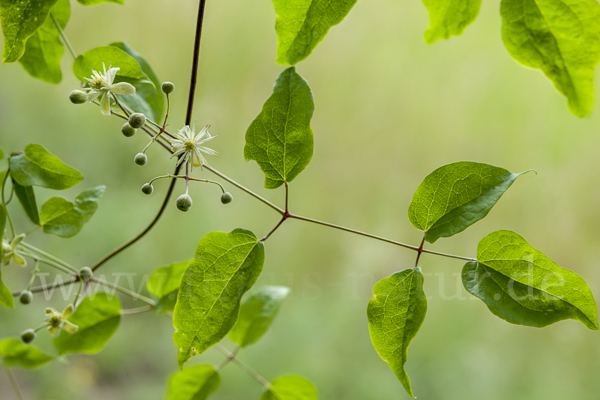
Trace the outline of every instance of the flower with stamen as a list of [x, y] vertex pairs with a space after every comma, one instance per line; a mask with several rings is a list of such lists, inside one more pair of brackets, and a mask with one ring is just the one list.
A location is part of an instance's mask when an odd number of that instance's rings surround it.
[[110, 94], [117, 94], [132, 95], [136, 93], [135, 87], [126, 82], [122, 82], [113, 84], [116, 74], [121, 68], [109, 68], [107, 72], [104, 62], [103, 65], [104, 73], [102, 74], [92, 69], [93, 74], [91, 78], [85, 78], [88, 82], [89, 87], [88, 98], [90, 102], [101, 96], [100, 109], [103, 115], [111, 115], [110, 102]]
[[2, 261], [3, 265], [8, 265], [12, 258], [18, 264], [22, 266], [26, 266], [27, 264], [26, 260], [25, 260], [22, 246], [20, 246], [21, 241], [22, 241], [26, 235], [22, 234], [14, 237], [10, 242], [4, 239], [2, 241]]
[[203, 153], [215, 156], [219, 154], [215, 150], [202, 146], [205, 143], [215, 138], [217, 136], [212, 136], [208, 131], [210, 125], [205, 126], [198, 134], [195, 134], [195, 125], [191, 128], [187, 124], [175, 134], [176, 138], [174, 139], [170, 138], [168, 139], [174, 152], [172, 157], [180, 157], [177, 165], [188, 162], [192, 165], [192, 170], [194, 166], [198, 167], [208, 163], [202, 154]]
[[48, 330], [51, 335], [57, 335], [60, 331], [62, 329], [71, 334], [76, 332], [79, 327], [66, 320], [73, 314], [74, 309], [73, 305], [69, 305], [63, 312], [62, 314], [50, 307], [45, 309], [46, 316], [45, 321], [48, 325]]

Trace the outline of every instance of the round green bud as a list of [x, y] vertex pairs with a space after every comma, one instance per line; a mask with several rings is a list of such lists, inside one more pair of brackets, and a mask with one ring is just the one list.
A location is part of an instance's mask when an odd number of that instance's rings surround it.
[[26, 304], [30, 304], [33, 298], [33, 294], [32, 292], [28, 290], [25, 290], [21, 292], [19, 299], [20, 303], [26, 305]]
[[147, 162], [147, 157], [146, 155], [142, 153], [139, 153], [135, 156], [134, 161], [135, 163], [140, 166], [144, 166]]
[[36, 334], [34, 330], [32, 329], [28, 329], [24, 331], [23, 331], [21, 335], [21, 338], [24, 343], [30, 343], [36, 338]]
[[131, 137], [136, 133], [136, 129], [131, 126], [127, 121], [122, 127], [121, 130], [122, 134], [127, 137]]
[[166, 94], [168, 94], [172, 93], [175, 89], [175, 85], [171, 82], [165, 81], [167, 82], [163, 82], [161, 87], [162, 91]]
[[85, 103], [88, 99], [88, 95], [84, 92], [80, 90], [74, 90], [70, 93], [69, 97], [70, 101], [74, 104], [81, 104]]
[[188, 194], [184, 194], [180, 196], [179, 196], [176, 201], [177, 208], [181, 211], [186, 212], [191, 208], [192, 204], [193, 204], [192, 199]]
[[87, 282], [93, 276], [93, 272], [91, 268], [86, 266], [86, 267], [81, 268], [79, 272], [79, 277], [82, 281]]
[[149, 183], [147, 183], [143, 185], [141, 189], [144, 194], [149, 195], [153, 193], [153, 186]]
[[146, 122], [146, 118], [144, 114], [138, 113], [134, 113], [132, 114], [131, 114], [128, 121], [130, 126], [134, 128], [140, 128], [144, 126]]
[[226, 192], [221, 195], [221, 200], [222, 204], [227, 204], [231, 203], [233, 199], [232, 195], [228, 192]]

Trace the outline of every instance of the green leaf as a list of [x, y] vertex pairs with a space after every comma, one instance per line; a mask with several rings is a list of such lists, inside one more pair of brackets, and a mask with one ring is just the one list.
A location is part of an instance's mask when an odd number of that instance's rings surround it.
[[512, 323], [533, 326], [544, 326], [567, 318], [581, 321], [589, 329], [598, 330], [596, 302], [590, 289], [584, 279], [576, 273], [560, 267], [543, 253], [533, 247], [519, 235], [510, 231], [496, 231], [483, 238], [478, 245], [477, 256], [480, 265], [467, 264], [463, 270], [463, 282], [468, 291], [483, 300], [494, 314]]
[[[8, 308], [14, 308], [14, 300], [13, 296], [11, 292], [6, 286], [3, 282], [2, 277], [2, 272], [0, 267], [0, 305], [1, 305]], [[0, 207], [4, 207], [2, 206], [0, 205]], [[0, 241], [1, 243], [1, 238]]]
[[313, 134], [310, 123], [314, 110], [313, 94], [306, 80], [296, 73], [294, 67], [290, 67], [280, 74], [275, 84], [272, 96], [266, 101], [261, 112], [253, 121], [247, 131], [244, 151], [245, 161], [256, 160], [265, 175], [265, 188], [274, 189], [280, 186], [285, 182], [291, 182], [310, 162], [313, 152]]
[[26, 42], [44, 23], [48, 17], [50, 11], [58, 0], [0, 0], [0, 15], [2, 30], [4, 37], [4, 50], [2, 56], [2, 62], [7, 63], [18, 61], [24, 55]]
[[116, 75], [122, 77], [136, 79], [149, 79], [143, 72], [138, 62], [132, 57], [124, 51], [112, 46], [103, 46], [92, 49], [77, 57], [74, 64], [73, 69], [75, 75], [80, 81], [84, 82], [86, 77], [90, 77], [93, 70], [103, 72], [105, 66], [107, 70], [110, 67], [120, 68]]
[[128, 79], [121, 80], [133, 84], [136, 88], [136, 94], [132, 96], [123, 96], [121, 100], [134, 111], [142, 113], [156, 122], [160, 122], [165, 106], [165, 99], [161, 90], [160, 92], [161, 83], [148, 61], [141, 55], [133, 50], [127, 43], [121, 42], [110, 43], [110, 46], [116, 47], [124, 51], [136, 60], [139, 64], [143, 72], [151, 80], [152, 84], [146, 81], [139, 81]]
[[303, 378], [296, 376], [284, 376], [272, 381], [269, 389], [265, 391], [260, 400], [318, 400], [318, 395], [317, 390], [311, 382]]
[[182, 280], [173, 317], [173, 324], [176, 331], [173, 335], [174, 342], [179, 351], [177, 358], [178, 364], [181, 368], [195, 354], [200, 354], [223, 339], [236, 323], [242, 297], [253, 285], [260, 274], [264, 263], [264, 246], [252, 232], [242, 229], [236, 229], [230, 233], [212, 232], [202, 238], [197, 248], [194, 260], [187, 270]]
[[502, 35], [505, 46], [513, 58], [529, 67], [542, 70], [547, 77], [552, 80], [557, 90], [567, 97], [570, 111], [578, 117], [586, 116], [592, 109], [594, 98], [593, 79], [595, 67], [600, 60], [600, 5], [597, 0], [501, 0]]
[[396, 375], [409, 395], [414, 398], [409, 378], [404, 369], [404, 365], [407, 360], [407, 349], [423, 323], [427, 309], [427, 300], [423, 288], [423, 275], [419, 267], [412, 269], [407, 269], [396, 273], [389, 277], [377, 282], [373, 289], [373, 296], [369, 302], [367, 312], [369, 323], [369, 331], [373, 345], [379, 355], [388, 365]]
[[11, 175], [21, 186], [39, 186], [57, 190], [63, 190], [73, 187], [81, 181], [84, 177], [78, 171], [66, 165], [57, 157], [49, 153], [43, 146], [36, 144], [27, 145], [23, 154], [18, 154], [10, 158], [9, 162], [10, 164]]
[[105, 186], [99, 186], [95, 188], [85, 190], [75, 197], [74, 203], [68, 201], [59, 197], [54, 197], [45, 202], [42, 206], [40, 216], [42, 225], [45, 233], [49, 233], [66, 238], [71, 237], [77, 234], [89, 220], [97, 210], [99, 202], [105, 191]]
[[173, 375], [169, 382], [168, 392], [167, 396], [168, 400], [206, 400], [211, 393], [217, 390], [220, 384], [221, 380], [220, 376], [211, 365], [199, 365], [193, 367], [187, 368]]
[[[52, 18], [47, 18], [45, 22], [37, 32], [27, 40], [25, 53], [18, 61], [28, 73], [33, 77], [49, 83], [58, 84], [62, 79], [62, 74], [60, 66], [60, 62], [64, 51], [59, 32]], [[62, 29], [65, 29], [70, 17], [70, 5], [69, 0], [58, 0], [52, 10], [52, 14]]]
[[430, 18], [430, 25], [425, 34], [425, 41], [430, 44], [440, 39], [448, 39], [453, 35], [461, 35], [467, 26], [473, 22], [477, 16], [481, 5], [481, 0], [422, 0], [428, 11]]
[[485, 217], [503, 194], [521, 174], [515, 174], [505, 169], [481, 163], [471, 162], [457, 162], [440, 167], [428, 175], [416, 191], [408, 211], [410, 221], [416, 228], [426, 232], [425, 239], [432, 244], [440, 237], [449, 237], [461, 232], [471, 225]]
[[77, 0], [81, 5], [87, 6], [96, 5], [104, 3], [108, 3], [125, 4], [123, 0]]
[[277, 16], [275, 28], [277, 35], [277, 63], [283, 65], [294, 65], [307, 58], [326, 35], [330, 28], [340, 23], [353, 7], [357, 0], [273, 0], [275, 11]]
[[176, 303], [179, 290], [183, 276], [192, 261], [191, 260], [178, 263], [174, 263], [168, 266], [159, 268], [152, 274], [147, 284], [147, 290], [159, 299], [155, 307], [155, 312], [162, 313], [173, 311]]
[[58, 350], [60, 355], [68, 353], [83, 353], [92, 354], [100, 352], [117, 329], [121, 320], [121, 305], [119, 300], [116, 296], [103, 293], [98, 293], [92, 296], [87, 297], [82, 301], [68, 321], [79, 327], [78, 330], [71, 335], [63, 330], [58, 337], [52, 341]]
[[232, 342], [239, 344], [242, 348], [257, 342], [267, 330], [277, 313], [281, 304], [287, 296], [290, 288], [281, 286], [264, 286], [245, 297], [242, 303], [238, 320], [236, 326], [229, 332], [229, 337]]
[[22, 186], [17, 182], [13, 178], [12, 181], [15, 193], [25, 212], [31, 221], [36, 225], [40, 225], [40, 219], [39, 215], [34, 191], [32, 186]]
[[517, 282], [510, 278], [497, 272], [481, 263], [469, 262], [464, 267], [462, 273], [462, 281], [467, 291], [482, 300], [493, 314], [511, 323], [516, 324], [537, 327], [543, 327], [562, 320], [571, 319], [582, 321], [587, 321], [586, 317], [575, 307], [559, 298], [527, 285]]
[[45, 354], [35, 347], [23, 344], [20, 340], [14, 338], [2, 340], [0, 343], [0, 355], [2, 358], [2, 366], [9, 368], [19, 368], [34, 369], [44, 365], [54, 358]]

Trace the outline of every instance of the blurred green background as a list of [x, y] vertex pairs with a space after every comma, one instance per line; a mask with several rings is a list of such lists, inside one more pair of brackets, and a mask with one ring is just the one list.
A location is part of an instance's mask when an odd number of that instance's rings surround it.
[[[598, 165], [600, 111], [581, 121], [569, 113], [565, 100], [540, 72], [526, 69], [511, 59], [501, 42], [499, 2], [484, 2], [478, 18], [463, 36], [429, 46], [422, 39], [429, 22], [424, 6], [417, 1], [361, 0], [339, 27], [334, 27], [310, 58], [297, 66], [314, 91], [317, 108], [312, 122], [316, 147], [311, 165], [291, 184], [291, 211], [418, 245], [421, 234], [409, 224], [406, 213], [414, 191], [427, 173], [444, 164], [461, 160], [474, 160], [501, 166], [515, 172], [533, 168], [539, 173], [521, 176], [486, 219], [457, 236], [427, 248], [474, 257], [478, 240], [491, 231], [510, 228], [564, 267], [583, 275], [596, 295], [600, 297], [600, 177]], [[291, 220], [266, 243], [266, 264], [258, 284], [290, 285], [292, 292], [264, 340], [240, 353], [239, 358], [270, 380], [289, 373], [309, 377], [318, 387], [321, 399], [379, 400], [408, 398], [395, 376], [378, 357], [369, 340], [366, 309], [374, 282], [414, 263], [414, 252], [342, 232]], [[416, 395], [422, 399], [597, 399], [600, 392], [600, 339], [577, 321], [564, 321], [543, 329], [511, 325], [491, 315], [483, 303], [467, 294], [460, 281], [461, 261], [424, 255], [421, 260], [429, 302], [428, 316], [410, 348], [407, 368]], [[99, 211], [78, 236], [68, 240], [37, 233], [29, 241], [77, 266], [89, 265], [139, 232], [154, 217], [168, 182], [157, 182], [154, 196], [144, 197], [139, 187], [154, 176], [171, 172], [174, 162], [157, 146], [149, 151], [149, 164], [142, 169], [133, 163], [133, 157], [148, 141], [140, 132], [129, 140], [120, 134], [121, 121], [102, 116], [96, 106], [73, 106], [66, 96], [79, 84], [70, 72], [72, 61], [67, 53], [63, 58], [64, 81], [56, 87], [30, 78], [18, 64], [0, 66], [0, 146], [6, 152], [22, 149], [30, 142], [39, 143], [87, 176], [80, 186], [59, 194], [71, 199], [82, 189], [105, 183], [107, 190]], [[218, 138], [210, 144], [221, 153], [210, 165], [281, 205], [283, 192], [262, 190], [263, 176], [256, 163], [243, 163], [244, 132], [264, 103], [281, 68], [275, 64], [274, 11], [270, 0], [208, 0], [194, 119], [201, 125], [209, 123]], [[128, 316], [105, 349], [97, 356], [75, 356], [36, 371], [15, 371], [27, 399], [163, 399], [168, 377], [177, 370], [170, 320], [148, 313]], [[183, 125], [197, 1], [128, 0], [126, 6], [106, 5], [85, 8], [74, 2], [67, 34], [78, 53], [122, 39], [149, 59], [161, 79], [175, 82], [171, 129]], [[208, 232], [244, 227], [262, 236], [279, 220], [276, 213], [227, 184], [235, 202], [223, 207], [216, 187], [193, 184], [194, 208], [181, 214], [172, 203], [157, 227], [136, 246], [114, 258], [100, 270], [110, 280], [119, 272], [136, 273], [135, 282], [162, 265], [191, 258], [199, 239]], [[14, 336], [40, 323], [46, 303], [39, 294], [30, 306], [17, 305], [17, 310], [0, 309], [0, 337]], [[232, 364], [222, 371], [223, 383], [213, 399], [258, 399], [263, 388]], [[13, 265], [3, 269], [3, 278], [12, 290], [25, 286], [29, 273]], [[211, 349], [190, 363], [219, 363], [223, 356]], [[0, 374], [0, 399], [14, 399], [6, 375]], [[23, 232], [32, 227], [13, 204], [11, 210]], [[48, 334], [39, 334], [37, 345], [50, 350]], [[49, 303], [60, 309], [67, 304], [59, 296]], [[41, 189], [38, 204], [55, 194]], [[141, 303], [123, 299], [124, 307], [138, 307]]]

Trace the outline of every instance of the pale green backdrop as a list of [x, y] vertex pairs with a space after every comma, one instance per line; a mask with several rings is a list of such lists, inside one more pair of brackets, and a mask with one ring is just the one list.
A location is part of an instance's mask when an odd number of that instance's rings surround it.
[[[429, 19], [420, 1], [388, 0], [360, 0], [341, 25], [333, 28], [314, 54], [297, 68], [313, 88], [317, 108], [312, 123], [316, 145], [311, 165], [291, 184], [291, 211], [418, 245], [421, 234], [408, 223], [407, 212], [414, 190], [428, 173], [445, 163], [475, 159], [517, 172], [533, 168], [539, 173], [520, 177], [486, 219], [451, 239], [442, 239], [428, 248], [474, 257], [478, 240], [492, 230], [509, 229], [518, 232], [562, 266], [583, 275], [596, 295], [600, 297], [600, 175], [599, 171], [600, 111], [581, 121], [568, 112], [566, 101], [540, 72], [525, 69], [510, 58], [500, 39], [499, 2], [484, 2], [478, 20], [460, 37], [427, 46], [422, 38]], [[387, 400], [408, 398], [395, 376], [378, 357], [370, 343], [365, 310], [375, 281], [414, 264], [414, 252], [299, 221], [288, 221], [266, 244], [266, 264], [258, 284], [289, 285], [293, 291], [264, 340], [239, 354], [240, 359], [269, 379], [292, 372], [312, 379], [323, 400]], [[407, 369], [419, 399], [469, 400], [542, 399], [597, 399], [600, 392], [600, 335], [572, 320], [541, 329], [513, 326], [493, 316], [481, 301], [470, 298], [459, 281], [460, 261], [424, 255], [421, 262], [430, 303], [426, 320], [410, 348]], [[149, 152], [149, 164], [142, 169], [132, 162], [147, 140], [141, 133], [128, 140], [119, 133], [121, 121], [102, 116], [96, 106], [73, 106], [66, 96], [79, 84], [70, 73], [72, 62], [65, 53], [62, 84], [55, 86], [31, 79], [18, 64], [0, 66], [0, 146], [8, 153], [36, 141], [84, 173], [85, 181], [63, 194], [71, 199], [80, 189], [106, 184], [107, 190], [98, 213], [77, 237], [67, 240], [38, 233], [31, 241], [78, 266], [90, 264], [140, 231], [152, 218], [166, 188], [166, 182], [156, 183], [154, 196], [144, 197], [139, 187], [155, 175], [171, 172], [173, 162], [158, 146]], [[275, 65], [274, 11], [270, 0], [208, 0], [195, 117], [199, 124], [212, 124], [213, 146], [221, 155], [210, 164], [273, 201], [282, 203], [282, 191], [268, 192], [262, 189], [263, 176], [256, 163], [243, 163], [244, 132], [270, 93], [273, 82], [283, 67]], [[171, 323], [167, 318], [145, 314], [128, 316], [103, 352], [96, 356], [76, 356], [37, 371], [15, 372], [27, 399], [163, 399], [168, 376], [177, 370]], [[76, 3], [66, 32], [78, 52], [123, 39], [149, 59], [161, 79], [175, 82], [171, 129], [183, 125], [197, 1], [127, 0], [127, 6], [105, 5], [85, 8]], [[277, 214], [229, 185], [235, 202], [221, 206], [217, 189], [209, 185], [192, 186], [193, 209], [184, 215], [172, 204], [159, 224], [142, 242], [102, 267], [101, 273], [136, 272], [135, 283], [158, 266], [191, 258], [200, 239], [206, 232], [244, 227], [262, 236], [279, 220]], [[0, 310], [0, 337], [14, 336], [40, 322], [45, 304], [39, 294], [31, 306]], [[232, 364], [223, 370], [223, 384], [213, 398], [217, 400], [259, 399], [262, 388]], [[29, 274], [12, 265], [2, 276], [14, 291], [24, 286]], [[191, 363], [218, 363], [223, 356], [211, 349]], [[0, 398], [15, 398], [3, 373], [0, 377]], [[40, 334], [36, 344], [49, 350], [48, 334]], [[42, 189], [38, 191], [41, 201], [53, 194]], [[30, 228], [21, 213], [17, 216], [21, 227]], [[124, 298], [126, 308], [141, 305]], [[56, 300], [57, 309], [67, 303]]]

